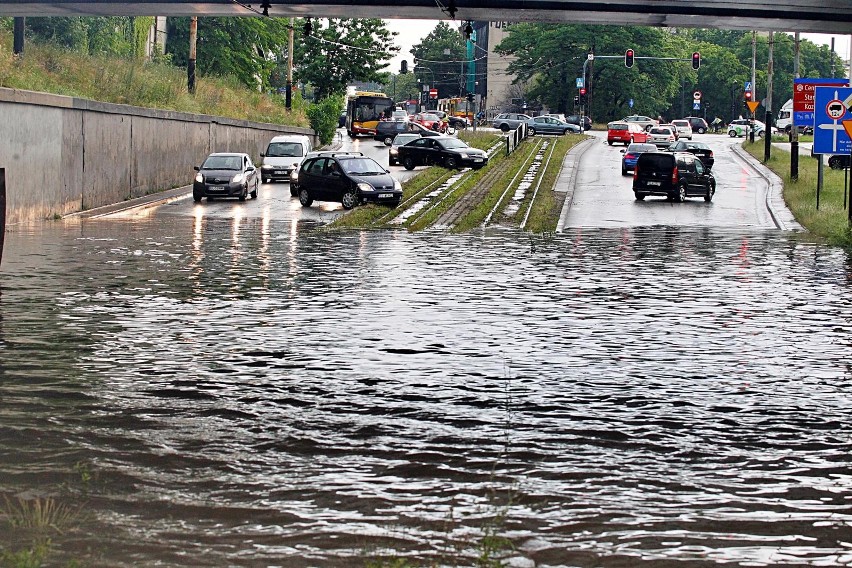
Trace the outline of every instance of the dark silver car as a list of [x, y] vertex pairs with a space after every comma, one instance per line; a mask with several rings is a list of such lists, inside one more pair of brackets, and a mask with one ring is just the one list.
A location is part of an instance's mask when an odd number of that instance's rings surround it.
[[241, 201], [245, 201], [250, 194], [252, 198], [257, 198], [260, 177], [257, 170], [247, 153], [211, 153], [201, 165], [194, 168], [197, 172], [193, 185], [193, 201], [200, 202], [203, 197], [210, 199], [222, 197], [236, 197]]
[[563, 135], [567, 133], [579, 133], [581, 128], [577, 125], [571, 124], [551, 116], [539, 116], [529, 119], [527, 122], [528, 130], [530, 135], [543, 134], [548, 134]]

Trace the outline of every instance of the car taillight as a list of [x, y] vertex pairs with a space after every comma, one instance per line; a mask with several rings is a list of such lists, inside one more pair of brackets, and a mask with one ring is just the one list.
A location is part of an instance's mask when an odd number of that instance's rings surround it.
[[626, 155], [625, 153], [625, 159], [631, 159], [635, 158], [635, 155], [631, 153], [627, 153]]
[[636, 180], [638, 179], [639, 166], [637, 161], [636, 165], [634, 167], [634, 174], [633, 179]]
[[710, 151], [709, 153], [709, 157], [712, 158], [714, 157], [714, 155], [713, 151]]
[[678, 170], [676, 166], [673, 170], [672, 177], [671, 181], [673, 185], [677, 185], [679, 180], [678, 175]]

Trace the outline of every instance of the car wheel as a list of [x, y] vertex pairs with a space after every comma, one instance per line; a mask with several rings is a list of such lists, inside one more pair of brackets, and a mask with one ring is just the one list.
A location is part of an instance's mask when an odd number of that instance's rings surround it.
[[384, 138], [384, 143], [386, 146], [390, 146], [392, 144], [393, 138], [389, 136], [388, 136]]
[[762, 139], [764, 137], [765, 133], [764, 131], [759, 131], [757, 134], [758, 137]]
[[530, 127], [529, 130], [529, 135], [531, 136], [535, 136], [536, 132], [536, 130], [534, 127]]
[[636, 201], [642, 201], [645, 199], [645, 195], [638, 193], [634, 193]]
[[612, 146], [614, 142], [612, 141], [608, 141], [608, 143], [611, 147]]
[[454, 156], [448, 156], [445, 160], [445, 167], [449, 169], [456, 169], [458, 166], [458, 162], [456, 157]]
[[650, 131], [652, 127], [651, 125], [647, 125], [644, 129], [647, 133], [648, 132]]
[[448, 126], [446, 130], [446, 133], [449, 135], [455, 135], [456, 133], [456, 129], [453, 127]]
[[349, 210], [354, 208], [358, 203], [359, 199], [357, 190], [353, 188], [350, 188], [343, 194], [342, 199], [342, 204], [345, 209]]
[[500, 126], [500, 130], [505, 133], [509, 131], [510, 129], [508, 125], [509, 124], [501, 124]]
[[251, 198], [253, 199], [257, 199], [258, 197], [258, 191], [259, 183], [256, 181], [254, 189], [251, 193]]
[[684, 185], [679, 185], [678, 187], [678, 191], [675, 200], [680, 203], [684, 202], [686, 197], [686, 190]]
[[706, 129], [702, 127], [701, 127], [696, 131], [700, 134], [704, 134], [706, 131]]
[[412, 156], [406, 156], [403, 160], [403, 165], [406, 170], [412, 170], [415, 168], [415, 164]]
[[295, 197], [299, 195], [298, 187], [294, 187], [291, 183], [290, 191], [290, 195], [293, 197]]
[[248, 184], [244, 185], [243, 190], [239, 197], [239, 201], [244, 202], [246, 199], [248, 195]]
[[621, 174], [622, 172], [622, 176], [624, 176], [628, 175], [628, 170], [624, 167], [622, 167]]
[[704, 196], [705, 203], [706, 202], [710, 202], [712, 199], [713, 193], [712, 188], [708, 187]]
[[737, 134], [735, 130], [729, 130], [728, 133], [729, 137], [735, 138], [736, 136], [737, 138]]
[[197, 203], [201, 201], [203, 196], [202, 195], [195, 192], [193, 192], [193, 200], [196, 204]]
[[313, 200], [309, 193], [306, 189], [301, 189], [299, 192], [299, 200], [302, 206], [308, 207], [312, 204]]

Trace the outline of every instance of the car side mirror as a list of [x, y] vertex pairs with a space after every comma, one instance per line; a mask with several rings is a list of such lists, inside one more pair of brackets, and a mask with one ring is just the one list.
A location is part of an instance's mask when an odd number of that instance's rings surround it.
[[621, 148], [620, 153], [624, 154], [626, 151], [626, 149], [622, 149]]
[[196, 171], [200, 171], [200, 166], [194, 166], [193, 170], [194, 169]]
[[385, 172], [389, 174], [390, 174], [390, 170], [389, 169], [385, 169]]
[[261, 152], [260, 155], [262, 157], [266, 157], [266, 154], [263, 152]]
[[255, 170], [254, 169], [254, 168], [250, 166], [245, 169], [246, 174], [247, 173]]

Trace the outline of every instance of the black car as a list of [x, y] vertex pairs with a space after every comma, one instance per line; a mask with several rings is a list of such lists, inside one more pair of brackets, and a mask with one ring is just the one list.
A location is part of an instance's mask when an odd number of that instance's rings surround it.
[[[565, 122], [579, 126], [581, 123], [581, 117], [578, 115], [570, 115], [565, 118]], [[592, 119], [588, 116], [582, 116], [583, 128], [584, 131], [591, 130], [592, 126]]]
[[340, 202], [345, 209], [351, 209], [362, 202], [371, 202], [387, 204], [394, 206], [398, 205], [402, 196], [402, 189], [400, 183], [390, 175], [388, 171], [374, 160], [358, 152], [316, 152], [308, 155], [303, 161], [297, 174], [291, 178], [291, 185], [295, 184], [301, 205], [308, 208], [314, 200]]
[[708, 125], [705, 119], [700, 117], [688, 116], [683, 119], [688, 121], [693, 132], [700, 134], [704, 134], [708, 129]]
[[399, 159], [398, 157], [399, 147], [404, 145], [414, 140], [421, 138], [420, 133], [408, 132], [397, 134], [397, 135], [393, 140], [389, 148], [389, 153], [388, 157], [389, 165], [399, 165]]
[[456, 138], [447, 136], [437, 136], [435, 137], [425, 137], [408, 143], [398, 148], [398, 159], [406, 169], [411, 170], [420, 165], [440, 165], [450, 169], [465, 167], [480, 168], [487, 164], [488, 154], [482, 150], [468, 146], [465, 142]]
[[700, 142], [694, 142], [687, 140], [680, 140], [669, 145], [666, 151], [673, 152], [688, 152], [699, 157], [705, 167], [708, 171], [712, 169], [714, 162], [714, 153], [707, 144]]
[[408, 132], [420, 134], [422, 136], [439, 136], [441, 133], [426, 128], [419, 124], [408, 121], [381, 121], [377, 123], [376, 132], [374, 139], [384, 142], [389, 147], [396, 135], [401, 133]]
[[203, 197], [210, 199], [220, 197], [236, 197], [241, 201], [245, 201], [250, 194], [252, 198], [257, 198], [260, 181], [258, 171], [247, 154], [241, 153], [211, 153], [201, 165], [194, 168], [197, 172], [193, 185], [193, 201], [200, 202]]
[[683, 202], [686, 197], [703, 197], [705, 201], [710, 202], [715, 192], [716, 183], [714, 177], [703, 165], [700, 159], [689, 153], [645, 152], [640, 155], [636, 163], [633, 181], [633, 189], [636, 200], [642, 201], [647, 195], [657, 195], [666, 196], [670, 201]]

